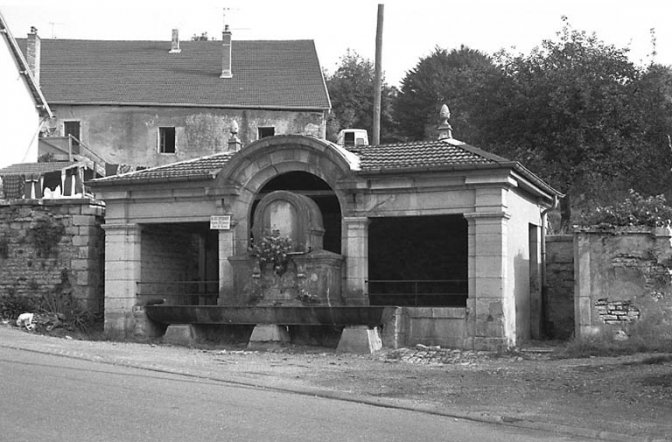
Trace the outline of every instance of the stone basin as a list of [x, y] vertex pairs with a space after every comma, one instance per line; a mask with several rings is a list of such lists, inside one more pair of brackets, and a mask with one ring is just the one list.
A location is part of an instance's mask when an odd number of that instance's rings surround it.
[[339, 307], [317, 306], [312, 307], [304, 306], [290, 306], [244, 307], [172, 305], [149, 305], [144, 307], [149, 318], [157, 323], [166, 324], [238, 324], [317, 325], [354, 326], [364, 326], [375, 327], [390, 321], [393, 317], [396, 307], [370, 306], [343, 306]]

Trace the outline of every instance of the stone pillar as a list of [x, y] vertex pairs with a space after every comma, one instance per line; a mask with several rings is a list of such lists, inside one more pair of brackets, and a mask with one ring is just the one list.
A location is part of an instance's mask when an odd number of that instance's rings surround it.
[[133, 316], [133, 308], [136, 303], [137, 284], [141, 279], [141, 227], [137, 224], [118, 223], [120, 224], [106, 224], [102, 226], [105, 231], [105, 309], [104, 330], [107, 335], [113, 337], [124, 337], [132, 335], [135, 327]]
[[343, 244], [343, 254], [346, 258], [345, 265], [345, 278], [344, 297], [346, 305], [369, 305], [366, 282], [368, 278], [368, 230], [369, 220], [365, 217], [343, 217], [343, 224], [344, 237]]
[[[575, 318], [575, 338], [578, 340], [594, 337], [600, 333], [599, 327], [594, 327], [592, 315], [593, 309], [591, 300], [591, 296], [594, 289], [591, 279], [591, 236], [589, 233], [579, 232], [574, 235], [574, 271], [575, 279], [574, 296]], [[598, 291], [600, 286], [596, 284]]]
[[515, 297], [509, 285], [507, 274], [508, 267], [507, 258], [507, 225], [510, 215], [504, 211], [471, 212], [464, 215], [469, 224], [468, 229], [468, 265], [469, 297], [467, 302], [468, 314], [468, 339], [475, 350], [495, 350], [515, 345], [516, 338]]
[[234, 234], [233, 230], [220, 230], [218, 238], [219, 248], [218, 254], [219, 266], [219, 292], [218, 305], [222, 305], [231, 304], [235, 297], [234, 286], [234, 270], [231, 263], [228, 258], [234, 255]]
[[542, 251], [541, 242], [541, 226], [529, 225], [529, 257], [530, 279], [530, 334], [532, 339], [542, 339], [543, 320], [542, 303], [542, 289], [541, 272], [542, 260], [541, 255]]

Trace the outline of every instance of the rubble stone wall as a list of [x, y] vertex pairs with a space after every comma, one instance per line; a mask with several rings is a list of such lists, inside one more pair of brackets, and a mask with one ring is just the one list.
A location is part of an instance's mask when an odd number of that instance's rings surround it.
[[645, 340], [672, 340], [672, 257], [671, 230], [667, 228], [623, 228], [610, 231], [583, 230], [575, 234], [575, 254], [576, 270], [575, 299], [576, 337], [580, 339], [589, 338], [623, 339], [637, 338]]
[[574, 237], [570, 235], [554, 235], [546, 237], [546, 280], [544, 333], [548, 338], [557, 339], [568, 339], [574, 334]]
[[58, 289], [71, 292], [73, 297], [81, 301], [84, 307], [95, 313], [103, 312], [104, 294], [104, 234], [101, 226], [104, 215], [104, 203], [89, 199], [65, 199], [61, 200], [0, 200], [0, 296], [33, 297], [37, 299]]

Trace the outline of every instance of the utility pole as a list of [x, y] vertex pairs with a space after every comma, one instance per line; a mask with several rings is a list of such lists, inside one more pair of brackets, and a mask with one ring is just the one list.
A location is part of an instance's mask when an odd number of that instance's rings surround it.
[[377, 28], [376, 37], [375, 66], [374, 91], [373, 116], [372, 143], [374, 145], [380, 145], [380, 131], [381, 109], [382, 75], [382, 57], [383, 27], [384, 4], [378, 4]]

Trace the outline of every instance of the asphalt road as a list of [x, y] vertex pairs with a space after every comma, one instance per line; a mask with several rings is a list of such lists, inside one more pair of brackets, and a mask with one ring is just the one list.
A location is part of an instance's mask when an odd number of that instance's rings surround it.
[[235, 385], [204, 379], [112, 365], [0, 347], [0, 440], [15, 441], [232, 441], [428, 441], [576, 441], [589, 439], [547, 433], [501, 425], [488, 424], [390, 408]]

